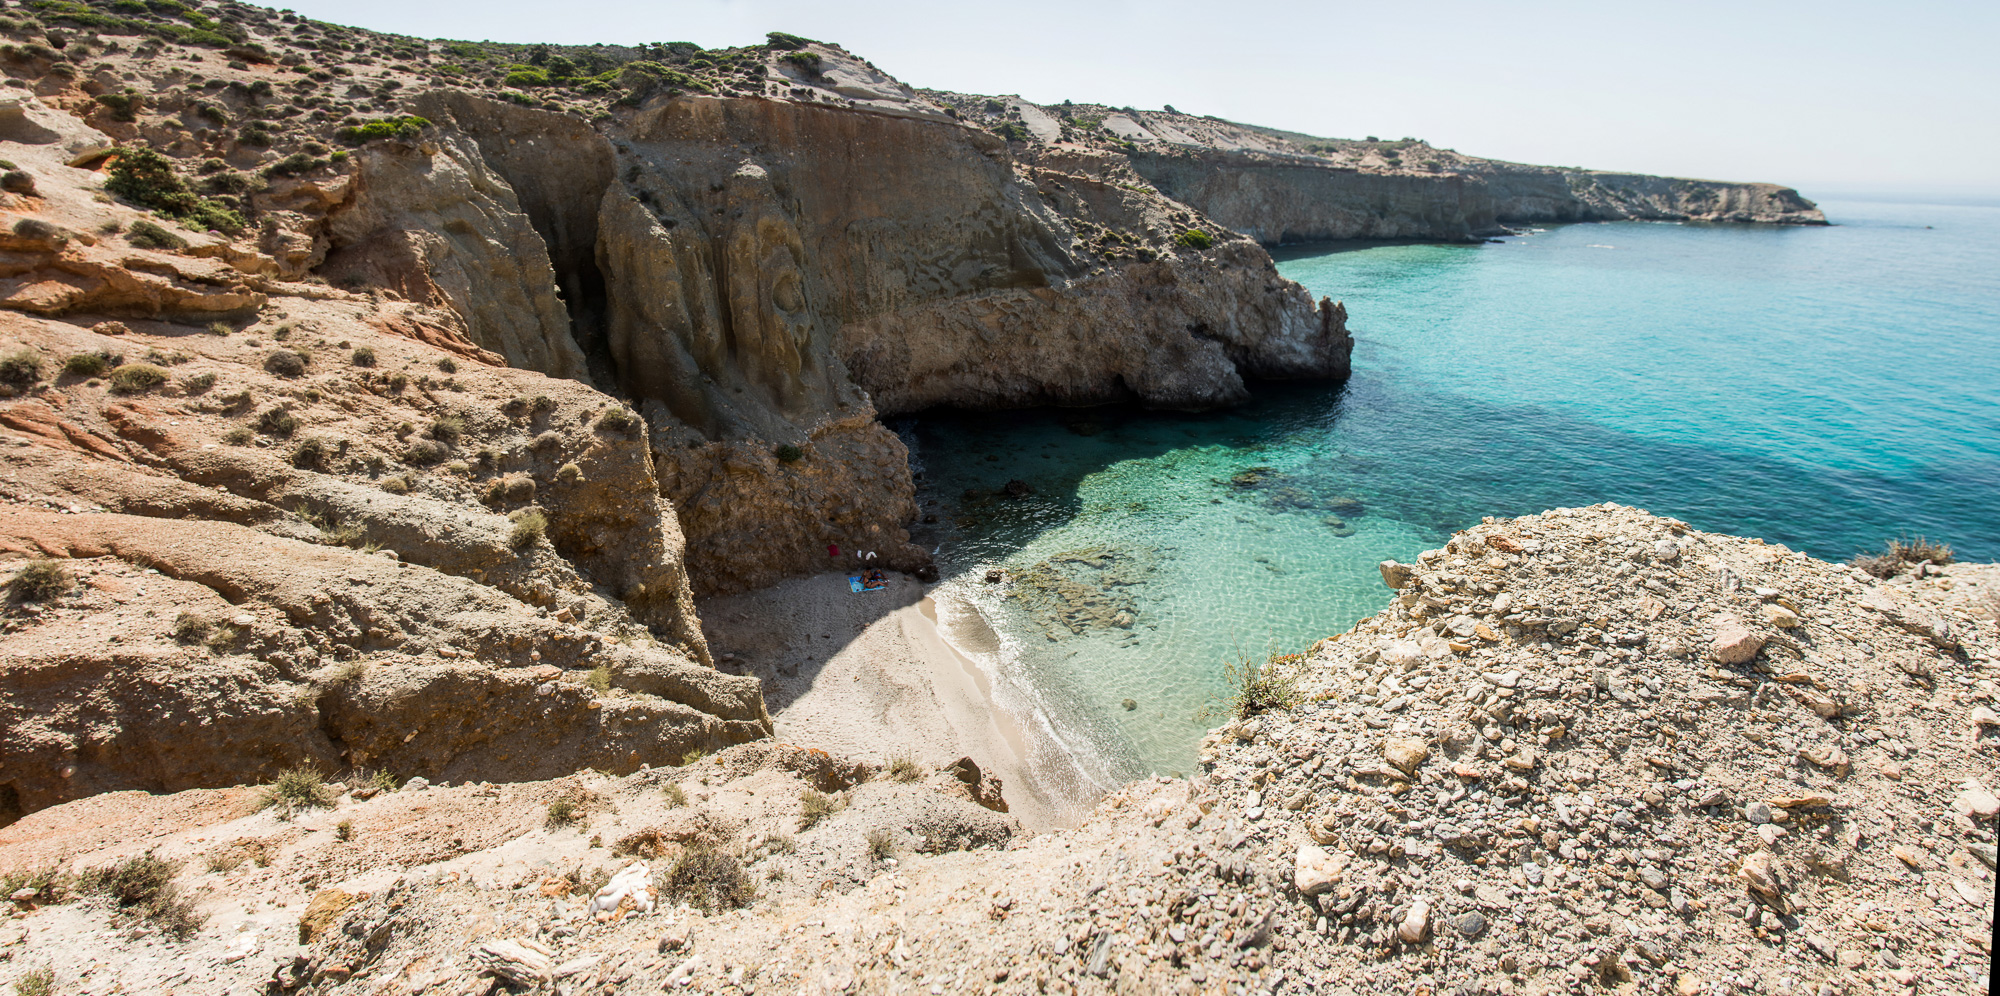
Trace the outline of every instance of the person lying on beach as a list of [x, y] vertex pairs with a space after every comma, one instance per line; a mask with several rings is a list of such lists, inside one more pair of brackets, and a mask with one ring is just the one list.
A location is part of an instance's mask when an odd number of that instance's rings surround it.
[[887, 580], [883, 572], [872, 568], [863, 572], [862, 578], [864, 588], [875, 589], [886, 586]]

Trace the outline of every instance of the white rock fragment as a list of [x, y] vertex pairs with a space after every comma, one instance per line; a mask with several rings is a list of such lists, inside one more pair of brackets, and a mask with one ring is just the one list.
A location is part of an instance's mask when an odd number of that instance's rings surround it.
[[1989, 817], [2000, 813], [2000, 800], [1976, 778], [1970, 778], [1961, 783], [1961, 790], [1954, 800], [1954, 808], [1958, 813], [1970, 817]]
[[1419, 899], [1414, 903], [1398, 928], [1398, 936], [1404, 943], [1413, 944], [1421, 942], [1428, 934], [1430, 927], [1430, 905], [1428, 900]]
[[513, 938], [482, 943], [473, 953], [471, 960], [481, 974], [491, 975], [517, 985], [539, 985], [550, 980], [553, 973], [555, 952], [547, 946], [531, 938]]
[[1330, 852], [1312, 843], [1300, 844], [1295, 861], [1295, 887], [1302, 896], [1312, 896], [1330, 892], [1341, 879], [1349, 860], [1343, 852]]
[[637, 862], [619, 871], [606, 885], [595, 893], [587, 905], [586, 914], [593, 915], [602, 912], [616, 910], [629, 897], [639, 913], [652, 913], [655, 903], [654, 891], [650, 883], [650, 870], [647, 862]]

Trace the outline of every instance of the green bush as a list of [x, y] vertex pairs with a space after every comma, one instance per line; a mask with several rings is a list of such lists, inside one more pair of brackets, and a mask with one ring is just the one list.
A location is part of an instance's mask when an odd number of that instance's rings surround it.
[[119, 148], [104, 186], [108, 192], [198, 227], [234, 234], [245, 227], [241, 217], [224, 206], [200, 197], [190, 190], [175, 170], [172, 159], [157, 151], [143, 148]]
[[125, 235], [127, 242], [135, 247], [162, 250], [180, 250], [188, 247], [188, 241], [153, 222], [140, 218], [131, 224]]
[[462, 438], [466, 428], [463, 420], [454, 416], [442, 416], [433, 420], [428, 432], [430, 438], [448, 444], [454, 444]]
[[343, 144], [356, 147], [377, 139], [408, 139], [417, 137], [431, 122], [419, 116], [410, 115], [367, 122], [360, 125], [341, 128], [335, 132], [335, 139]]
[[780, 57], [780, 60], [797, 68], [807, 75], [813, 77], [819, 76], [822, 71], [822, 59], [817, 53], [798, 51], [791, 51]]
[[131, 394], [144, 392], [160, 385], [168, 380], [168, 373], [159, 367], [142, 363], [119, 366], [109, 377], [112, 393]]
[[1213, 237], [1205, 231], [1200, 229], [1191, 229], [1179, 234], [1174, 240], [1176, 245], [1182, 248], [1198, 251], [1210, 248], [1214, 243]]
[[182, 382], [183, 389], [190, 394], [199, 394], [211, 389], [217, 381], [218, 375], [212, 372], [204, 372], [186, 377]]
[[123, 358], [102, 350], [97, 351], [73, 354], [66, 359], [63, 368], [64, 374], [80, 377], [92, 377], [101, 376], [121, 363]]
[[264, 168], [262, 175], [267, 178], [294, 177], [330, 166], [330, 160], [317, 158], [299, 151]]
[[42, 373], [42, 360], [40, 354], [33, 349], [24, 347], [0, 357], [0, 383], [5, 383], [18, 389], [31, 386], [40, 380]]
[[815, 44], [814, 40], [795, 35], [782, 32], [773, 31], [767, 33], [767, 47], [782, 50], [796, 50], [801, 49], [810, 44]]
[[128, 88], [125, 92], [113, 94], [100, 94], [95, 97], [96, 102], [110, 110], [114, 120], [122, 122], [133, 122], [137, 120], [138, 112], [143, 108], [144, 98], [134, 90]]
[[319, 771], [309, 766], [302, 766], [283, 770], [261, 790], [259, 799], [261, 807], [278, 809], [282, 818], [288, 819], [297, 812], [315, 808], [330, 808], [334, 803], [336, 794]]
[[61, 562], [53, 559], [42, 558], [29, 561], [9, 582], [10, 589], [17, 598], [23, 601], [49, 601], [62, 595], [72, 587], [73, 579], [67, 566]]
[[622, 406], [615, 405], [603, 412], [596, 421], [597, 427], [620, 432], [629, 432], [639, 426], [639, 418], [628, 409]]
[[362, 347], [354, 350], [351, 359], [354, 366], [361, 367], [374, 367], [377, 362], [376, 352], [371, 347]]

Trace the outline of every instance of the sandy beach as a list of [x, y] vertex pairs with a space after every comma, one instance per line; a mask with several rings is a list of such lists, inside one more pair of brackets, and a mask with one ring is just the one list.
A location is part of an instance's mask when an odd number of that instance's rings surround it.
[[722, 670], [761, 677], [779, 741], [882, 762], [904, 754], [933, 769], [966, 757], [1001, 779], [1010, 814], [1029, 830], [1055, 827], [1060, 809], [1030, 773], [1026, 744], [1012, 716], [994, 704], [986, 675], [942, 636], [926, 584], [894, 574], [886, 591], [851, 593], [844, 574], [824, 573], [749, 593], [703, 600], [699, 607], [707, 637]]

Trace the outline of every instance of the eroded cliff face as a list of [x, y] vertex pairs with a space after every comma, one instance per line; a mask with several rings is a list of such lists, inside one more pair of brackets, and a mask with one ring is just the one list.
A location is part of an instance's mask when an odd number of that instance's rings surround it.
[[[916, 513], [906, 451], [876, 416], [942, 405], [981, 407], [1138, 401], [1163, 407], [1200, 408], [1244, 401], [1246, 377], [1330, 377], [1346, 373], [1345, 312], [1317, 307], [1248, 240], [1226, 238], [1210, 250], [1171, 246], [1158, 234], [1199, 220], [1151, 190], [1015, 161], [1002, 139], [963, 125], [877, 78], [873, 107], [740, 97], [686, 96], [658, 99], [592, 129], [573, 118], [446, 91], [419, 98], [436, 137], [372, 147], [359, 161], [354, 195], [329, 218], [328, 273], [360, 275], [460, 312], [470, 339], [518, 364], [563, 377], [589, 372], [634, 400], [649, 425], [656, 472], [686, 534], [689, 571], [697, 591], [726, 591], [770, 582], [823, 564], [827, 545], [874, 550], [890, 565], [920, 571], [928, 561], [903, 529]], [[1157, 247], [1121, 257], [1089, 239], [1148, 228]]]
[[357, 152], [354, 189], [324, 220], [332, 248], [319, 272], [336, 284], [387, 289], [406, 299], [446, 307], [459, 316], [473, 342], [506, 358], [508, 364], [556, 376], [589, 380], [583, 355], [571, 334], [569, 317], [558, 294], [548, 244], [532, 225], [513, 186], [486, 164], [478, 143], [461, 135], [444, 133], [418, 143], [380, 143]]
[[1244, 150], [1218, 150], [1160, 145], [1133, 152], [1132, 166], [1167, 195], [1266, 245], [1330, 240], [1407, 238], [1461, 240], [1502, 233], [1509, 224], [1621, 220], [1667, 220], [1824, 225], [1824, 215], [1794, 190], [1773, 184], [1721, 182], [1529, 166], [1450, 155], [1435, 169], [1413, 170], [1382, 163], [1380, 168], [1331, 162], [1317, 157]]

